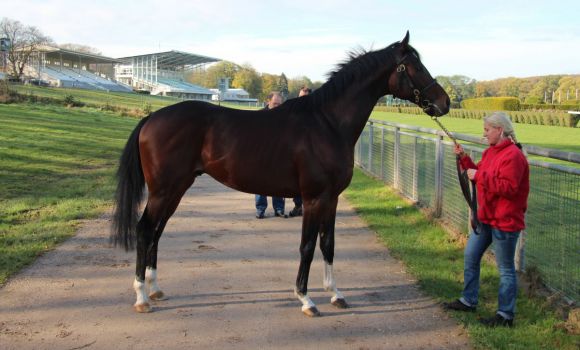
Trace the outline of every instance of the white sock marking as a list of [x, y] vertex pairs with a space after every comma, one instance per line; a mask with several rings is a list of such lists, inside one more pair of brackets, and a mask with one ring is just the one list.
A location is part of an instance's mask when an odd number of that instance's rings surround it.
[[157, 283], [157, 273], [156, 269], [147, 266], [145, 279], [148, 285], [149, 289], [149, 293], [152, 294], [158, 292], [162, 291], [161, 290]]
[[333, 265], [328, 264], [325, 260], [323, 283], [324, 289], [327, 291], [332, 291], [333, 295], [330, 302], [334, 302], [338, 299], [344, 299], [343, 295], [336, 287], [336, 282], [334, 278], [333, 269]]
[[146, 293], [146, 287], [144, 282], [141, 282], [136, 279], [138, 278], [135, 278], [133, 285], [133, 287], [136, 293], [137, 297], [135, 304], [135, 306], [144, 304], [149, 303], [149, 299]]
[[315, 308], [316, 306], [307, 294], [305, 295], [302, 294], [297, 291], [295, 287], [295, 294], [302, 303], [303, 304], [301, 308], [301, 309], [303, 312], [311, 308]]

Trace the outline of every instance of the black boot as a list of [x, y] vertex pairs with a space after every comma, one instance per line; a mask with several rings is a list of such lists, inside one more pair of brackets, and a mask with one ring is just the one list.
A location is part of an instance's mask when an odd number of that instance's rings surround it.
[[296, 206], [289, 212], [289, 216], [292, 217], [301, 216], [302, 214], [302, 206]]

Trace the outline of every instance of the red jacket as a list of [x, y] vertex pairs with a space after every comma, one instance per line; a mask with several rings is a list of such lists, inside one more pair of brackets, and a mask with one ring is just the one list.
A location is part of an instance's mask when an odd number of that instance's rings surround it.
[[478, 210], [477, 214], [480, 221], [500, 230], [510, 232], [519, 231], [525, 228], [524, 215], [527, 209], [527, 200], [529, 192], [529, 166], [526, 158], [522, 152], [511, 140], [507, 139], [498, 144], [491, 146], [483, 152], [481, 161], [476, 165], [469, 156], [462, 157], [460, 163], [463, 169], [477, 169], [474, 180], [476, 184], [477, 192]]

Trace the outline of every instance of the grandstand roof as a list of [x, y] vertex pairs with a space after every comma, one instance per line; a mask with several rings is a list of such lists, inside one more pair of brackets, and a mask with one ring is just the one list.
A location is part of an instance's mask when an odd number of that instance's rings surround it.
[[87, 53], [69, 50], [63, 49], [57, 47], [49, 46], [42, 46], [38, 48], [38, 52], [43, 52], [47, 54], [52, 56], [57, 55], [63, 59], [72, 61], [76, 60], [80, 57], [82, 61], [90, 63], [121, 63], [121, 61], [117, 59], [109, 57]]
[[160, 66], [168, 66], [172, 67], [177, 66], [196, 66], [201, 64], [221, 61], [221, 59], [200, 55], [183, 52], [175, 50], [170, 51], [155, 53], [133, 56], [117, 58], [124, 63], [131, 63], [133, 58], [143, 58], [152, 56], [156, 56], [157, 60], [157, 64]]

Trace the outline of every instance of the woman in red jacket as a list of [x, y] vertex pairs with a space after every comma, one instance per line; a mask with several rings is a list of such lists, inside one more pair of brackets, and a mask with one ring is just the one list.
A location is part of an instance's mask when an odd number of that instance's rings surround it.
[[525, 226], [524, 220], [529, 190], [529, 168], [527, 160], [521, 150], [521, 146], [517, 141], [511, 121], [505, 113], [495, 112], [484, 119], [484, 134], [490, 146], [484, 151], [480, 162], [476, 164], [465, 153], [462, 146], [456, 145], [454, 152], [459, 155], [462, 168], [467, 170], [467, 177], [476, 183], [478, 204], [477, 217], [482, 225], [478, 227], [478, 232], [471, 232], [464, 254], [464, 287], [461, 298], [449, 303], [443, 303], [446, 309], [462, 311], [475, 311], [478, 301], [481, 257], [492, 242], [500, 275], [500, 281], [498, 297], [498, 309], [496, 315], [489, 319], [482, 319], [482, 323], [489, 326], [513, 326], [517, 291], [517, 280], [514, 261], [516, 245], [520, 232]]

